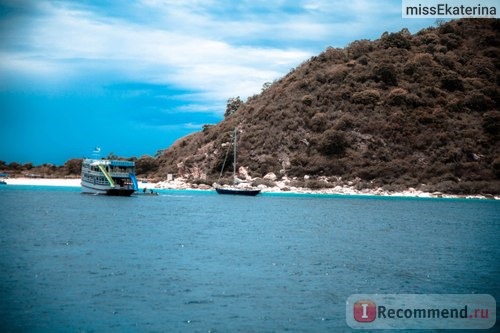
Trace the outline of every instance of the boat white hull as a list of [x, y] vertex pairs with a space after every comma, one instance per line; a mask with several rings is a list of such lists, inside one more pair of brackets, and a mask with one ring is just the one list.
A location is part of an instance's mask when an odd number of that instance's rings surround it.
[[88, 183], [82, 181], [81, 186], [82, 193], [87, 194], [101, 195], [124, 196], [129, 196], [134, 193], [134, 189], [126, 188], [120, 188], [100, 185]]

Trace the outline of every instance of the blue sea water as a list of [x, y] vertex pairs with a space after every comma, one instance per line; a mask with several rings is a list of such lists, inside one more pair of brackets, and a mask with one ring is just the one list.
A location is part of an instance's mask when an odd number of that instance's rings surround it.
[[0, 331], [5, 332], [334, 332], [351, 331], [346, 322], [345, 300], [353, 293], [487, 293], [500, 300], [500, 202], [487, 200], [418, 199], [342, 196], [282, 195], [263, 195], [256, 197], [221, 196], [212, 192], [190, 191], [160, 191], [161, 196], [110, 197], [79, 194], [79, 188], [59, 188], [2, 186], [0, 193]]

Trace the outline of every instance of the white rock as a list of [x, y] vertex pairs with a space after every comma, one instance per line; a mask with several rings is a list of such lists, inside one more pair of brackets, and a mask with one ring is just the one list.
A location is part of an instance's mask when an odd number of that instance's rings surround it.
[[239, 175], [243, 177], [246, 180], [252, 180], [252, 179], [248, 173], [248, 171], [245, 167], [241, 166], [238, 169], [238, 171]]
[[268, 173], [262, 178], [264, 179], [274, 181], [277, 179], [277, 176], [272, 172]]

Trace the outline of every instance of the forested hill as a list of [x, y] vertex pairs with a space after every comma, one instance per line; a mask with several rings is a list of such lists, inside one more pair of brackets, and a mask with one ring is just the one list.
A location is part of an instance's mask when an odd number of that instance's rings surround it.
[[[262, 177], [271, 171], [279, 177], [302, 180], [305, 175], [334, 184], [353, 182], [359, 187], [382, 187], [388, 190], [397, 190], [412, 187], [428, 191], [440, 191], [450, 193], [500, 193], [500, 114], [499, 109], [500, 21], [493, 19], [461, 19], [425, 29], [413, 35], [405, 29], [396, 33], [385, 33], [375, 41], [361, 40], [353, 42], [344, 49], [330, 48], [306, 61], [282, 78], [264, 88], [262, 93], [242, 102], [238, 99], [231, 99], [223, 121], [179, 140], [160, 155], [157, 176], [162, 177], [169, 173], [195, 178], [216, 179], [220, 171], [234, 127], [238, 127], [238, 165], [246, 167], [251, 177]], [[229, 162], [225, 169], [228, 176], [232, 166]]]

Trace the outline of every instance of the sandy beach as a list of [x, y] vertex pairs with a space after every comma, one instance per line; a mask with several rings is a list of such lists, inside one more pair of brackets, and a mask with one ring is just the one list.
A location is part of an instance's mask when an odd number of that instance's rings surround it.
[[[422, 198], [462, 198], [485, 199], [491, 199], [500, 200], [500, 196], [470, 195], [454, 195], [437, 192], [433, 193], [423, 192], [410, 188], [405, 191], [395, 192], [389, 192], [382, 189], [368, 189], [358, 190], [353, 187], [347, 185], [315, 190], [306, 188], [290, 187], [282, 182], [277, 182], [277, 186], [269, 187], [262, 185], [257, 186], [264, 193], [284, 193], [307, 194], [334, 195], [352, 195], [375, 196], [411, 197]], [[9, 185], [40, 186], [71, 187], [80, 187], [80, 178], [27, 178], [21, 177], [19, 178], [12, 178], [2, 179]], [[183, 190], [213, 190], [213, 186], [203, 185], [190, 184], [181, 178], [171, 181], [163, 181], [155, 183], [143, 182], [138, 183], [140, 190], [146, 189], [160, 190], [164, 189]]]
[[53, 179], [51, 178], [27, 178], [21, 177], [23, 178], [8, 178], [3, 180], [9, 185], [16, 185], [39, 186], [48, 186], [69, 187], [79, 187], [81, 179], [77, 178], [60, 179], [58, 178]]

